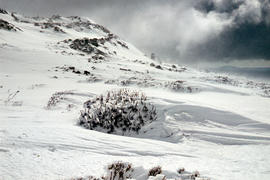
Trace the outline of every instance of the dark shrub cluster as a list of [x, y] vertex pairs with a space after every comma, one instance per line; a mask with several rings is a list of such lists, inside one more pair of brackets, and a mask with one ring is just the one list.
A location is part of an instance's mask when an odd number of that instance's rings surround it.
[[20, 30], [20, 29], [16, 27], [12, 24], [2, 19], [0, 19], [0, 29], [2, 29], [10, 31], [15, 31]]
[[0, 13], [4, 14], [8, 14], [8, 13], [5, 9], [1, 9], [0, 7]]
[[[106, 50], [106, 46], [103, 45], [107, 42], [108, 42], [116, 46], [118, 44], [123, 47], [128, 49], [128, 47], [124, 42], [117, 40], [116, 43], [111, 40], [115, 39], [116, 40], [117, 38], [118, 37], [113, 34], [109, 33], [106, 37], [98, 38], [86, 38], [71, 40], [73, 39], [67, 39], [62, 42], [69, 43], [69, 47], [75, 50], [78, 50], [88, 54], [90, 54], [94, 52], [95, 54], [105, 56], [106, 54], [106, 53], [96, 48], [100, 46], [105, 48]], [[111, 52], [110, 54], [112, 54]]]
[[177, 80], [175, 81], [171, 81], [164, 83], [164, 85], [165, 87], [175, 91], [187, 92], [191, 93], [199, 90], [197, 89], [199, 88], [194, 88], [186, 85], [185, 83], [186, 82], [181, 80]]
[[[210, 180], [209, 178], [200, 176], [200, 172], [196, 171], [192, 173], [187, 171], [186, 172], [184, 168], [180, 168], [177, 172], [179, 173], [173, 178], [167, 178], [163, 171], [162, 170], [161, 166], [158, 166], [151, 168], [145, 176], [138, 177], [138, 169], [131, 164], [126, 162], [117, 161], [107, 166], [105, 170], [107, 171], [105, 175], [100, 178], [97, 178], [93, 176], [83, 177], [77, 178], [73, 178], [70, 180], [117, 180], [138, 179], [159, 180], [173, 179], [182, 180]], [[145, 173], [140, 170], [141, 175]]]
[[121, 89], [117, 91], [110, 91], [106, 93], [108, 94], [98, 96], [84, 103], [84, 109], [81, 113], [79, 120], [79, 125], [91, 130], [95, 130], [110, 133], [118, 134], [123, 135], [127, 132], [135, 132], [139, 133], [139, 131], [144, 125], [153, 121], [157, 119], [156, 108], [151, 103], [147, 102], [147, 97], [142, 93], [136, 91], [132, 91], [125, 89]]
[[64, 91], [62, 92], [57, 92], [52, 95], [49, 100], [46, 107], [47, 109], [51, 109], [51, 108], [56, 106], [60, 101], [64, 100], [66, 95], [72, 95], [75, 93], [68, 91]]
[[219, 83], [226, 84], [230, 85], [237, 86], [239, 85], [239, 81], [238, 83], [237, 81], [230, 78], [226, 76], [215, 76], [215, 81]]
[[119, 41], [117, 41], [118, 44], [127, 49], [129, 49], [126, 43]]
[[134, 170], [132, 167], [132, 165], [130, 163], [116, 162], [108, 166], [108, 174], [105, 178], [104, 176], [103, 179], [108, 180], [123, 180], [130, 179]]
[[153, 168], [149, 170], [148, 176], [155, 176], [162, 173], [162, 168], [159, 166], [155, 167], [153, 167]]
[[58, 71], [59, 69], [65, 72], [70, 72], [75, 74], [84, 76], [88, 77], [87, 82], [95, 82], [103, 80], [99, 77], [95, 75], [88, 70], [82, 70], [78, 69], [73, 66], [69, 66], [63, 65], [65, 66], [59, 67], [60, 66], [55, 67], [55, 71]]
[[37, 22], [33, 24], [36, 26], [40, 26], [42, 30], [43, 29], [51, 29], [55, 31], [56, 32], [65, 33], [65, 31], [60, 28], [62, 26], [61, 23], [51, 22], [37, 23]]
[[178, 67], [175, 65], [170, 66], [170, 67], [163, 65], [157, 64], [159, 65], [157, 65], [152, 62], [153, 63], [148, 64], [152, 67], [154, 67], [161, 70], [166, 70], [176, 72], [183, 72], [187, 70], [185, 67]]
[[82, 39], [76, 39], [70, 44], [70, 48], [74, 49], [75, 50], [79, 50], [89, 54], [93, 52], [95, 50], [93, 46], [98, 46], [97, 40], [96, 39], [92, 39], [84, 38]]
[[[180, 80], [172, 81], [164, 81], [157, 79], [152, 78], [154, 77], [148, 76], [133, 76], [126, 79], [112, 79], [105, 81], [105, 84], [115, 84], [123, 86], [130, 86], [135, 85], [141, 87], [150, 87], [161, 88], [165, 88], [178, 92], [189, 93], [193, 93], [198, 92], [201, 90], [200, 89], [196, 87], [190, 86], [184, 81]], [[121, 69], [119, 70], [125, 71], [129, 71], [129, 69]]]
[[103, 38], [99, 38], [101, 39], [95, 38], [84, 38], [80, 39], [76, 39], [74, 40], [68, 39], [69, 40], [64, 40], [65, 43], [70, 43], [69, 46], [71, 48], [75, 50], [78, 50], [88, 54], [95, 53], [95, 54], [104, 56], [107, 54], [96, 48], [98, 47], [105, 44], [104, 43], [107, 41]]

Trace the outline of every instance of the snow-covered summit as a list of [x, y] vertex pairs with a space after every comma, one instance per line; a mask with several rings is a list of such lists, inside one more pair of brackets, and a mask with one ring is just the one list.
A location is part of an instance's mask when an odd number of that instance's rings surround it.
[[[65, 17], [55, 15], [49, 18], [37, 17], [26, 17], [19, 14], [0, 10], [0, 160], [0, 179], [64, 179], [91, 176], [100, 177], [106, 173], [105, 167], [115, 161], [120, 161], [132, 163], [135, 170], [132, 178], [139, 179], [148, 179], [148, 170], [157, 166], [161, 166], [163, 171], [159, 178], [190, 179], [193, 171], [199, 170], [205, 179], [268, 179], [270, 175], [269, 170], [270, 166], [270, 110], [270, 85], [265, 82], [253, 81], [245, 78], [213, 73], [202, 72], [191, 68], [175, 64], [155, 62], [131, 44], [125, 41], [106, 28], [88, 19], [75, 16]], [[111, 90], [116, 90], [126, 88], [142, 92], [148, 97], [150, 103], [156, 107], [157, 119], [139, 130], [139, 133], [120, 136], [89, 130], [78, 125], [80, 114], [84, 103]], [[177, 173], [180, 167], [185, 167], [185, 174]], [[196, 179], [201, 177], [192, 177]]]

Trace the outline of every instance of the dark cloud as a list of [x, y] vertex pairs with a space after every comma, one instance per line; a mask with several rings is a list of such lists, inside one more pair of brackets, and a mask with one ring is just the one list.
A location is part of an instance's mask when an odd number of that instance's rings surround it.
[[53, 14], [88, 16], [99, 23], [103, 24], [125, 39], [131, 42], [141, 49], [149, 53], [154, 52], [160, 56], [166, 58], [176, 61], [186, 62], [205, 61], [222, 61], [256, 59], [270, 60], [270, 26], [270, 4], [269, 0], [168, 0], [150, 0], [146, 1], [140, 0], [43, 0], [0, 0], [1, 7], [12, 11], [16, 11], [28, 15], [42, 15], [49, 16]]
[[250, 23], [244, 23], [239, 26], [235, 26], [224, 29], [221, 34], [214, 38], [202, 44], [197, 44], [190, 49], [193, 53], [189, 57], [195, 60], [199, 57], [202, 59], [215, 61], [218, 60], [228, 61], [237, 59], [238, 60], [246, 60], [261, 59], [270, 60], [270, 28], [266, 24], [261, 22], [261, 23], [255, 25]]
[[196, 9], [200, 11], [205, 14], [213, 13], [216, 14], [221, 15], [232, 21], [229, 25], [224, 27], [222, 31], [214, 38], [210, 39], [204, 43], [200, 43], [192, 47], [193, 54], [192, 57], [195, 58], [199, 56], [204, 59], [211, 60], [225, 60], [229, 61], [235, 59], [239, 60], [256, 59], [261, 59], [270, 60], [270, 28], [269, 24], [270, 2], [265, 0], [251, 1], [246, 0], [232, 1], [226, 0], [222, 1], [208, 0], [202, 0], [197, 4]]

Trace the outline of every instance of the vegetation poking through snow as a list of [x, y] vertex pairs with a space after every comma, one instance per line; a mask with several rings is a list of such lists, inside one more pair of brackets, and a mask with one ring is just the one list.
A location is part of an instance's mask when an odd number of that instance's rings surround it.
[[134, 170], [132, 167], [133, 166], [129, 163], [125, 163], [118, 161], [120, 162], [116, 162], [108, 166], [107, 171], [108, 169], [107, 176], [103, 177], [104, 179], [109, 180], [123, 180], [130, 179]]
[[0, 8], [0, 13], [4, 14], [8, 14], [8, 12], [4, 9]]
[[55, 32], [66, 33], [62, 28], [61, 30], [61, 23], [47, 22], [39, 22], [41, 23], [35, 22], [34, 25], [36, 26], [40, 26], [41, 29], [53, 29]]
[[[107, 37], [101, 38], [86, 38], [71, 40], [72, 39], [64, 40], [65, 43], [69, 43], [69, 47], [75, 50], [78, 50], [88, 54], [95, 52], [96, 54], [105, 56], [106, 54], [106, 53], [96, 48], [99, 47], [106, 47], [103, 45], [107, 42], [111, 43], [116, 46], [117, 43], [123, 47], [128, 49], [128, 47], [125, 43], [118, 40], [115, 42], [111, 41], [116, 38], [113, 34], [109, 34]], [[110, 54], [112, 54], [111, 52]]]
[[9, 31], [15, 31], [20, 30], [21, 31], [19, 28], [8, 22], [2, 19], [0, 19], [0, 29], [8, 30]]
[[148, 176], [155, 176], [162, 173], [162, 168], [159, 166], [155, 167], [153, 167], [153, 168], [149, 170]]
[[78, 178], [73, 178], [70, 180], [119, 180], [138, 179], [136, 178], [143, 180], [173, 180], [171, 179], [178, 180], [211, 180], [208, 178], [204, 177], [200, 177], [200, 172], [196, 171], [192, 173], [185, 171], [182, 167], [180, 173], [178, 170], [178, 174], [172, 173], [170, 174], [174, 174], [174, 177], [167, 178], [165, 174], [162, 171], [162, 170], [161, 166], [157, 166], [149, 170], [147, 175], [147, 171], [140, 167], [134, 167], [131, 163], [121, 162], [120, 160], [109, 165], [105, 168], [106, 172], [106, 174], [100, 178], [97, 178], [93, 176], [82, 177]]
[[104, 95], [102, 94], [84, 103], [84, 109], [81, 113], [79, 120], [79, 125], [91, 130], [95, 130], [104, 132], [117, 134], [122, 135], [129, 132], [134, 132], [139, 133], [139, 131], [143, 126], [156, 120], [157, 118], [157, 114], [155, 106], [148, 102], [147, 98], [144, 94], [137, 91], [133, 91], [126, 89], [121, 89], [117, 91], [110, 91]]
[[85, 177], [73, 178], [69, 179], [72, 180], [102, 180], [100, 179], [105, 180], [102, 178], [97, 178], [93, 176], [87, 176], [89, 177]]
[[162, 64], [163, 65], [159, 64], [157, 65], [152, 62], [153, 63], [148, 64], [151, 66], [149, 67], [153, 67], [160, 70], [166, 70], [176, 72], [183, 72], [187, 70], [187, 68], [183, 67], [177, 67], [176, 65], [172, 65]]
[[175, 91], [188, 92], [190, 93], [199, 91], [199, 89], [194, 87], [188, 86], [185, 84], [185, 81], [177, 80], [175, 81], [171, 81], [164, 83], [164, 87], [168, 88]]
[[51, 108], [56, 106], [61, 100], [64, 100], [66, 95], [72, 95], [75, 93], [68, 91], [63, 91], [61, 92], [57, 92], [52, 95], [49, 100], [46, 107], [47, 109], [51, 109]]
[[114, 163], [113, 163], [107, 166], [106, 171], [106, 175], [102, 176], [101, 178], [97, 178], [93, 176], [83, 177], [77, 178], [73, 178], [70, 180], [123, 180], [132, 179], [132, 177], [134, 169], [130, 163], [126, 163], [119, 161]]
[[58, 66], [54, 68], [56, 68], [55, 71], [58, 71], [58, 69], [63, 70], [65, 72], [71, 72], [75, 74], [80, 75], [86, 76], [88, 77], [86, 81], [87, 82], [96, 82], [101, 81], [101, 79], [92, 73], [88, 70], [80, 70], [76, 68], [73, 66], [67, 66], [65, 65], [61, 67]]
[[157, 79], [155, 79], [152, 77], [148, 75], [144, 75], [146, 76], [134, 76], [124, 79], [124, 77], [123, 77], [120, 79], [113, 79], [105, 81], [105, 84], [115, 84], [123, 86], [130, 86], [135, 85], [141, 87], [146, 87], [164, 88], [179, 92], [192, 93], [197, 92], [200, 90], [196, 87], [194, 87], [189, 85], [184, 81], [179, 80], [173, 81], [165, 81]]
[[270, 84], [265, 82], [255, 82], [251, 80], [245, 81], [247, 80], [239, 80], [228, 77], [229, 76], [218, 75], [218, 76], [203, 78], [203, 80], [207, 80], [206, 81], [219, 83], [233, 86], [237, 87], [241, 87], [254, 89], [258, 89], [259, 91], [257, 94], [264, 97], [270, 97]]
[[[125, 42], [119, 40], [118, 37], [113, 34], [109, 33], [106, 37], [98, 38], [84, 38], [72, 40], [73, 39], [67, 39], [63, 41], [57, 43], [59, 44], [62, 42], [63, 42], [69, 45], [70, 48], [75, 50], [83, 52], [87, 54], [95, 53], [96, 54], [96, 58], [101, 59], [102, 57], [99, 56], [103, 56], [103, 58], [104, 60], [104, 56], [107, 56], [107, 54], [114, 55], [117, 53], [115, 52], [116, 51], [112, 52], [109, 51], [105, 53], [104, 50], [100, 50], [99, 46], [100, 47], [106, 50], [108, 49], [106, 45], [105, 47], [105, 43], [109, 43], [115, 46], [117, 46], [117, 44], [124, 48], [129, 49]], [[92, 58], [96, 59], [93, 57], [92, 57]]]
[[17, 95], [20, 91], [18, 89], [17, 91], [12, 93], [12, 91], [11, 93], [9, 89], [8, 93], [9, 93], [7, 98], [4, 102], [6, 106], [7, 105], [11, 103], [12, 103], [13, 106], [21, 106], [22, 104], [22, 102], [20, 101], [13, 101]]
[[200, 176], [200, 173], [197, 171], [196, 171], [192, 173], [191, 178], [191, 179], [195, 179], [194, 180]]
[[180, 168], [176, 171], [180, 174], [181, 174], [185, 172], [185, 168]]

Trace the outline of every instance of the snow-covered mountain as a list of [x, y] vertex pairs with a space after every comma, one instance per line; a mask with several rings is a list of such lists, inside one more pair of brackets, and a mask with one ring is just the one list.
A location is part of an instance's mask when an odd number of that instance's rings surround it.
[[[77, 17], [63, 17], [54, 15], [50, 18], [28, 17], [0, 10], [0, 173], [0, 179], [66, 179], [91, 176], [100, 177], [105, 174], [107, 165], [116, 161], [131, 163], [134, 169], [132, 179], [148, 179], [148, 171], [153, 167], [158, 166], [162, 167], [162, 174], [155, 179], [195, 179], [216, 179], [220, 180], [237, 179], [270, 179], [270, 83], [253, 81], [246, 78], [199, 71], [191, 68], [175, 64], [159, 63], [149, 58], [131, 44], [123, 40], [104, 27], [87, 18]], [[144, 93], [148, 98], [149, 103], [156, 107], [157, 119], [146, 125], [136, 133], [129, 133], [122, 135], [109, 134], [87, 129], [77, 125], [85, 102], [111, 90], [126, 88]], [[184, 172], [176, 172], [182, 167], [186, 168]], [[198, 173], [194, 171], [199, 171], [202, 176], [196, 177]]]

